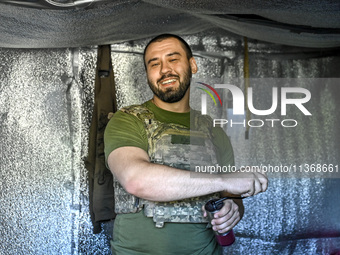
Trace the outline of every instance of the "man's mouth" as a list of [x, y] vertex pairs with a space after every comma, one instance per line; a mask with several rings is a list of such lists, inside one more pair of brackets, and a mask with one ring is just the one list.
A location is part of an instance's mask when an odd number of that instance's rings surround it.
[[168, 79], [167, 79], [160, 81], [160, 84], [164, 86], [169, 86], [174, 84], [177, 80], [178, 79], [172, 78]]

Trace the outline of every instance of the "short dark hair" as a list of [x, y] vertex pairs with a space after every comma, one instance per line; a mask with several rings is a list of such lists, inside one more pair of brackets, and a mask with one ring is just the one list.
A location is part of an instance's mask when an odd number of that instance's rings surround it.
[[149, 42], [146, 46], [144, 50], [143, 57], [145, 67], [146, 67], [145, 60], [145, 55], [146, 51], [150, 44], [154, 43], [155, 42], [160, 42], [166, 39], [170, 38], [174, 38], [178, 40], [179, 40], [183, 47], [186, 53], [188, 59], [192, 58], [193, 54], [191, 49], [187, 42], [182, 38], [179, 36], [172, 34], [162, 34], [155, 37], [150, 41]]

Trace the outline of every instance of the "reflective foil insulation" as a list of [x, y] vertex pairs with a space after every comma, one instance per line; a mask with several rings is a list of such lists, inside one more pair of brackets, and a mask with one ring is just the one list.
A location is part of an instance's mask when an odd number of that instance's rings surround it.
[[[111, 254], [109, 241], [112, 234], [112, 222], [103, 224], [103, 232], [93, 235], [89, 211], [89, 202], [87, 172], [83, 163], [87, 153], [88, 136], [94, 101], [94, 82], [97, 53], [96, 47], [58, 49], [0, 49], [0, 172], [1, 176], [0, 195], [0, 254]], [[340, 250], [340, 178], [287, 178], [269, 175], [270, 182], [268, 191], [255, 197], [244, 200], [245, 212], [243, 219], [234, 229], [236, 241], [232, 246], [223, 249], [225, 254], [334, 254]], [[237, 166], [265, 163], [278, 164], [331, 162], [340, 165], [339, 105], [340, 85], [336, 86], [310, 87], [313, 96], [318, 99], [319, 104], [313, 105], [312, 110], [318, 119], [304, 127], [305, 133], [298, 136], [281, 129], [263, 131], [250, 129], [249, 139], [245, 139], [243, 130], [226, 129], [233, 145]], [[251, 78], [338, 78], [340, 62], [339, 54], [249, 41], [249, 69]], [[234, 79], [243, 78], [243, 38], [226, 35], [217, 30], [184, 37], [192, 47], [199, 70], [193, 77], [192, 85], [199, 81], [211, 84], [225, 83]], [[147, 85], [142, 55], [143, 49], [148, 40], [141, 40], [111, 45], [112, 60], [116, 84], [118, 107], [141, 103], [151, 98], [152, 94]], [[199, 110], [200, 98], [196, 91], [191, 91], [191, 105]], [[267, 98], [261, 97], [265, 90], [258, 90], [256, 102], [265, 106]]]

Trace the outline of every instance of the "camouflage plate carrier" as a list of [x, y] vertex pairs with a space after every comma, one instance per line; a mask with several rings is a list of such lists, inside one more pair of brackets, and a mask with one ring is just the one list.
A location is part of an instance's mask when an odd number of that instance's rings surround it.
[[[205, 116], [195, 117], [195, 126], [200, 130], [191, 131], [186, 127], [178, 124], [168, 123], [164, 123], [156, 120], [153, 113], [145, 107], [140, 106], [132, 106], [121, 109], [121, 111], [135, 116], [144, 123], [145, 128], [148, 140], [148, 153], [151, 162], [166, 165], [180, 169], [187, 170], [194, 170], [190, 166], [190, 161], [196, 165], [216, 165], [217, 163], [215, 148], [212, 142], [212, 133], [210, 130], [212, 120]], [[218, 193], [205, 196], [184, 199], [179, 201], [163, 202], [156, 202], [150, 201], [136, 197], [126, 192], [119, 182], [115, 178], [114, 182], [115, 194], [115, 205], [116, 213], [135, 213], [141, 211], [144, 207], [144, 212], [147, 217], [152, 217], [157, 227], [163, 227], [164, 222], [182, 222], [201, 223], [208, 222], [207, 218], [203, 218], [202, 207], [209, 199], [220, 197]]]

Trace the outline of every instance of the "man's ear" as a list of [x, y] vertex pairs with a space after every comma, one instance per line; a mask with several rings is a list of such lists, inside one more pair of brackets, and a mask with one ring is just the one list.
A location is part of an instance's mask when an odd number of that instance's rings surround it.
[[194, 57], [191, 57], [189, 60], [190, 65], [192, 73], [193, 74], [197, 73], [198, 69], [197, 67], [196, 60], [195, 61]]

